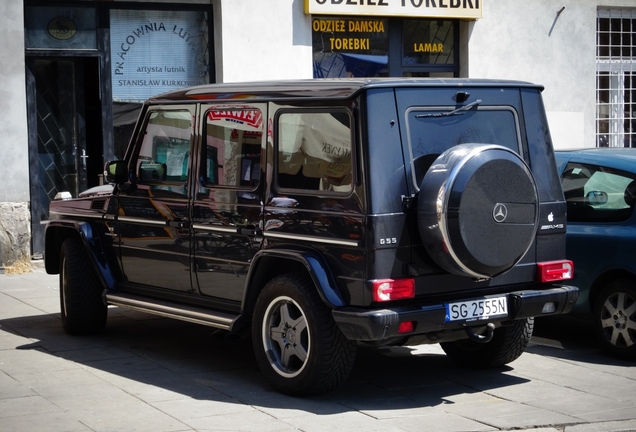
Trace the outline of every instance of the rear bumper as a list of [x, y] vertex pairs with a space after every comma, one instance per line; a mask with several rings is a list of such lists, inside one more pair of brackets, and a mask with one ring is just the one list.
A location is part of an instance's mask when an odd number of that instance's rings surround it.
[[[367, 309], [348, 307], [336, 309], [332, 312], [335, 320], [340, 329], [348, 339], [360, 341], [381, 341], [399, 337], [407, 337], [422, 334], [463, 329], [469, 326], [482, 326], [489, 322], [497, 322], [568, 313], [572, 308], [577, 300], [579, 291], [577, 287], [567, 286], [562, 286], [539, 290], [526, 290], [507, 293], [508, 307], [508, 317], [469, 322], [463, 321], [446, 322], [446, 307], [444, 303], [421, 306], [408, 306], [396, 308], [376, 309], [371, 310]], [[400, 323], [408, 321], [414, 322], [414, 331], [407, 334], [397, 333]], [[547, 313], [543, 312], [544, 306], [548, 303], [554, 304], [554, 310]]]

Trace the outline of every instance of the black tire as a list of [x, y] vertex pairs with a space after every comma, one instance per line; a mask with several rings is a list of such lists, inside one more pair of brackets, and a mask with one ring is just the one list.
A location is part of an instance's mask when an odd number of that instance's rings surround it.
[[636, 282], [632, 279], [621, 279], [608, 284], [595, 299], [593, 309], [593, 316], [595, 329], [603, 350], [614, 357], [631, 360], [636, 359]]
[[82, 243], [78, 238], [67, 238], [62, 245], [60, 255], [60, 273], [59, 277], [61, 317], [64, 330], [71, 335], [83, 335], [96, 334], [102, 331], [106, 325], [107, 307], [102, 298], [103, 287], [98, 278]]
[[515, 360], [523, 353], [531, 338], [534, 326], [534, 317], [521, 320], [516, 320], [510, 325], [501, 327], [495, 330], [492, 340], [486, 343], [480, 343], [467, 339], [451, 342], [441, 343], [440, 345], [450, 359], [458, 363], [465, 366], [477, 368], [486, 368], [503, 366]]
[[337, 386], [347, 378], [354, 364], [356, 348], [356, 343], [347, 339], [340, 331], [333, 319], [330, 310], [320, 298], [313, 284], [302, 274], [286, 274], [273, 279], [265, 286], [256, 303], [252, 325], [252, 333], [255, 356], [260, 370], [273, 387], [282, 393], [301, 396], [323, 393]]

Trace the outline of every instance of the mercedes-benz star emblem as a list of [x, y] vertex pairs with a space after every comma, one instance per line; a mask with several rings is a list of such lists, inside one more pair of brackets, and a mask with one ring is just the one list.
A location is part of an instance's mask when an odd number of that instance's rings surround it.
[[500, 223], [504, 222], [507, 217], [507, 212], [508, 212], [507, 208], [504, 204], [500, 203], [497, 203], [494, 208], [493, 211], [493, 216], [494, 220], [498, 223]]

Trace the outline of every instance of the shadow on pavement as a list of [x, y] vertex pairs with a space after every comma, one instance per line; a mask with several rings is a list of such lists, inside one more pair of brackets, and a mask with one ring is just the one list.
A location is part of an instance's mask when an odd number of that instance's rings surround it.
[[535, 326], [531, 344], [526, 351], [534, 353], [592, 364], [599, 364], [611, 366], [634, 366], [634, 362], [614, 358], [602, 351], [599, 342], [596, 337], [591, 319], [575, 315], [558, 315], [539, 318], [535, 318]]
[[[403, 409], [427, 407], [449, 404], [466, 395], [529, 381], [509, 373], [514, 368], [508, 367], [492, 370], [468, 370], [455, 365], [435, 345], [429, 350], [407, 348], [360, 348], [353, 371], [349, 379], [338, 388], [324, 395], [304, 399], [285, 396], [271, 389], [257, 369], [249, 337], [233, 341], [207, 327], [110, 307], [107, 329], [96, 337], [71, 337], [62, 330], [59, 316], [48, 314], [0, 320], [0, 330], [30, 339], [31, 343], [21, 344], [16, 350], [32, 350], [71, 362], [114, 386], [142, 398], [157, 392], [170, 392], [192, 398], [263, 406], [272, 408], [299, 409], [321, 415], [384, 407], [388, 409]], [[31, 366], [31, 373], [46, 373]]]

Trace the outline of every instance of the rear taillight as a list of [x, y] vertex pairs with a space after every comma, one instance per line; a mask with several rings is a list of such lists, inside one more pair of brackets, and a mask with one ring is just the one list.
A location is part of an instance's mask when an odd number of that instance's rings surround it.
[[382, 280], [373, 281], [373, 300], [376, 302], [383, 302], [395, 300], [414, 298], [415, 296], [415, 283], [414, 279], [400, 279], [396, 280], [390, 279], [386, 279]]
[[560, 261], [556, 261], [537, 263], [538, 274], [537, 275], [540, 282], [554, 282], [572, 279], [574, 276], [574, 265], [572, 261], [568, 260], [564, 260]]

